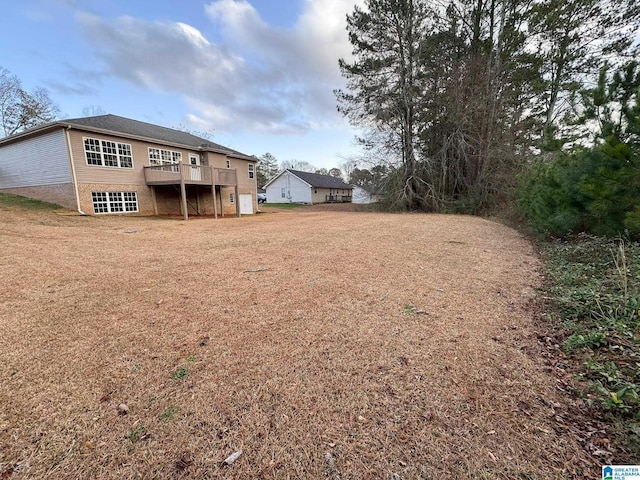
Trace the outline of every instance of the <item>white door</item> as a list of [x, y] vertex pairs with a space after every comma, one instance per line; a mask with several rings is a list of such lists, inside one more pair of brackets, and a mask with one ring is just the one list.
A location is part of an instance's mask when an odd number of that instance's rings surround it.
[[253, 207], [253, 196], [250, 194], [240, 194], [239, 196], [240, 214], [254, 214]]
[[198, 155], [189, 154], [190, 165], [192, 165], [191, 170], [191, 181], [200, 181], [202, 180], [200, 164], [200, 159]]

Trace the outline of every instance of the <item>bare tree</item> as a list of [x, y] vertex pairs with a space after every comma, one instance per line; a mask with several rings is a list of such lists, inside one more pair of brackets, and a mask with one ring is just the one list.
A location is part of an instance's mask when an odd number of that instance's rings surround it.
[[107, 114], [107, 113], [101, 106], [97, 105], [90, 105], [83, 107], [82, 113], [84, 117], [95, 116], [99, 116]]
[[281, 162], [281, 166], [280, 171], [290, 169], [312, 173], [313, 173], [318, 169], [308, 162], [304, 161], [294, 160], [286, 160]]
[[212, 142], [214, 138], [214, 133], [213, 129], [207, 130], [199, 130], [191, 128], [181, 123], [177, 127], [173, 127], [176, 129], [195, 136]]
[[4, 68], [0, 67], [0, 126], [4, 135], [9, 136], [44, 123], [55, 120], [59, 112], [59, 108], [51, 99], [47, 90], [38, 86], [31, 94], [22, 88], [21, 80]]

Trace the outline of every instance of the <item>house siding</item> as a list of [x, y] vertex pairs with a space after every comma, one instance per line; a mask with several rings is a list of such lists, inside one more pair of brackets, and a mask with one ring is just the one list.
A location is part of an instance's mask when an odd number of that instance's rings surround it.
[[0, 147], [0, 192], [19, 195], [60, 205], [66, 208], [73, 209], [77, 208], [72, 181], [71, 172], [64, 130], [60, 129], [18, 142]]
[[354, 186], [353, 191], [352, 202], [358, 204], [367, 204], [371, 203], [371, 194], [366, 190], [358, 186]]
[[[76, 173], [77, 183], [98, 183], [126, 185], [141, 185], [147, 187], [144, 175], [144, 167], [149, 165], [148, 147], [171, 150], [182, 153], [182, 163], [189, 163], [189, 153], [200, 155], [196, 151], [166, 146], [159, 143], [147, 142], [108, 135], [78, 131], [71, 131], [70, 136], [70, 141]], [[84, 138], [93, 138], [127, 144], [131, 145], [133, 162], [133, 168], [110, 167], [89, 165], [85, 156], [84, 143]]]
[[46, 185], [67, 184], [72, 182], [70, 166], [64, 131], [62, 128], [52, 132], [0, 147], [0, 188], [29, 187]]
[[71, 171], [64, 131], [60, 129], [43, 135], [5, 146], [0, 151], [0, 188], [25, 187], [71, 183]]
[[[209, 165], [218, 168], [226, 168], [226, 163], [229, 159], [231, 169], [235, 169], [236, 173], [238, 189], [238, 194], [252, 194], [253, 210], [255, 213], [258, 209], [257, 198], [257, 176], [255, 172], [255, 162], [254, 165], [254, 178], [250, 180], [248, 170], [249, 161], [228, 157], [225, 155], [209, 152]], [[236, 204], [229, 204], [229, 194], [234, 192], [234, 187], [224, 188], [221, 189], [224, 191], [223, 198], [225, 200], [224, 211], [224, 215], [232, 215], [236, 213]]]
[[[312, 190], [308, 184], [288, 172], [285, 172], [266, 187], [267, 203], [313, 203], [312, 196]], [[282, 187], [286, 189], [287, 197], [282, 199], [281, 192]]]

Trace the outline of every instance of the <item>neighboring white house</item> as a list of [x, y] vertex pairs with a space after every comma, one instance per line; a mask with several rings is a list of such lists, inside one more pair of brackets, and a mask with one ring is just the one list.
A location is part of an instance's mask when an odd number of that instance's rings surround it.
[[361, 204], [368, 204], [377, 202], [381, 198], [381, 194], [373, 187], [369, 186], [361, 186], [353, 185], [352, 203]]
[[303, 203], [307, 204], [351, 202], [352, 187], [336, 177], [288, 169], [280, 173], [264, 186], [267, 198], [267, 203]]

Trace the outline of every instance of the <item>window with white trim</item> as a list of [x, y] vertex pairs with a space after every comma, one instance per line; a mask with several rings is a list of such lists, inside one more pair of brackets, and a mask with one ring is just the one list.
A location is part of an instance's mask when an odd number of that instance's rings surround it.
[[281, 188], [281, 196], [282, 198], [286, 198], [286, 190], [285, 188]]
[[93, 138], [86, 137], [83, 138], [85, 154], [87, 165], [94, 166], [100, 166], [126, 168], [133, 168], [132, 149], [130, 144], [121, 143]]
[[180, 152], [150, 147], [148, 148], [149, 158], [149, 165], [153, 166], [162, 165], [181, 163], [181, 159], [182, 153]]
[[98, 214], [105, 213], [125, 213], [138, 212], [138, 205], [137, 192], [92, 192], [92, 198], [94, 213]]
[[248, 163], [248, 177], [249, 179], [253, 179], [254, 177], [254, 172], [255, 172], [254, 168], [254, 164], [250, 163], [249, 165]]
[[231, 168], [231, 164], [230, 160], [227, 159], [226, 162], [226, 168], [229, 169]]
[[230, 197], [229, 197], [231, 205], [232, 204], [234, 204], [235, 200], [234, 193], [230, 193]]

